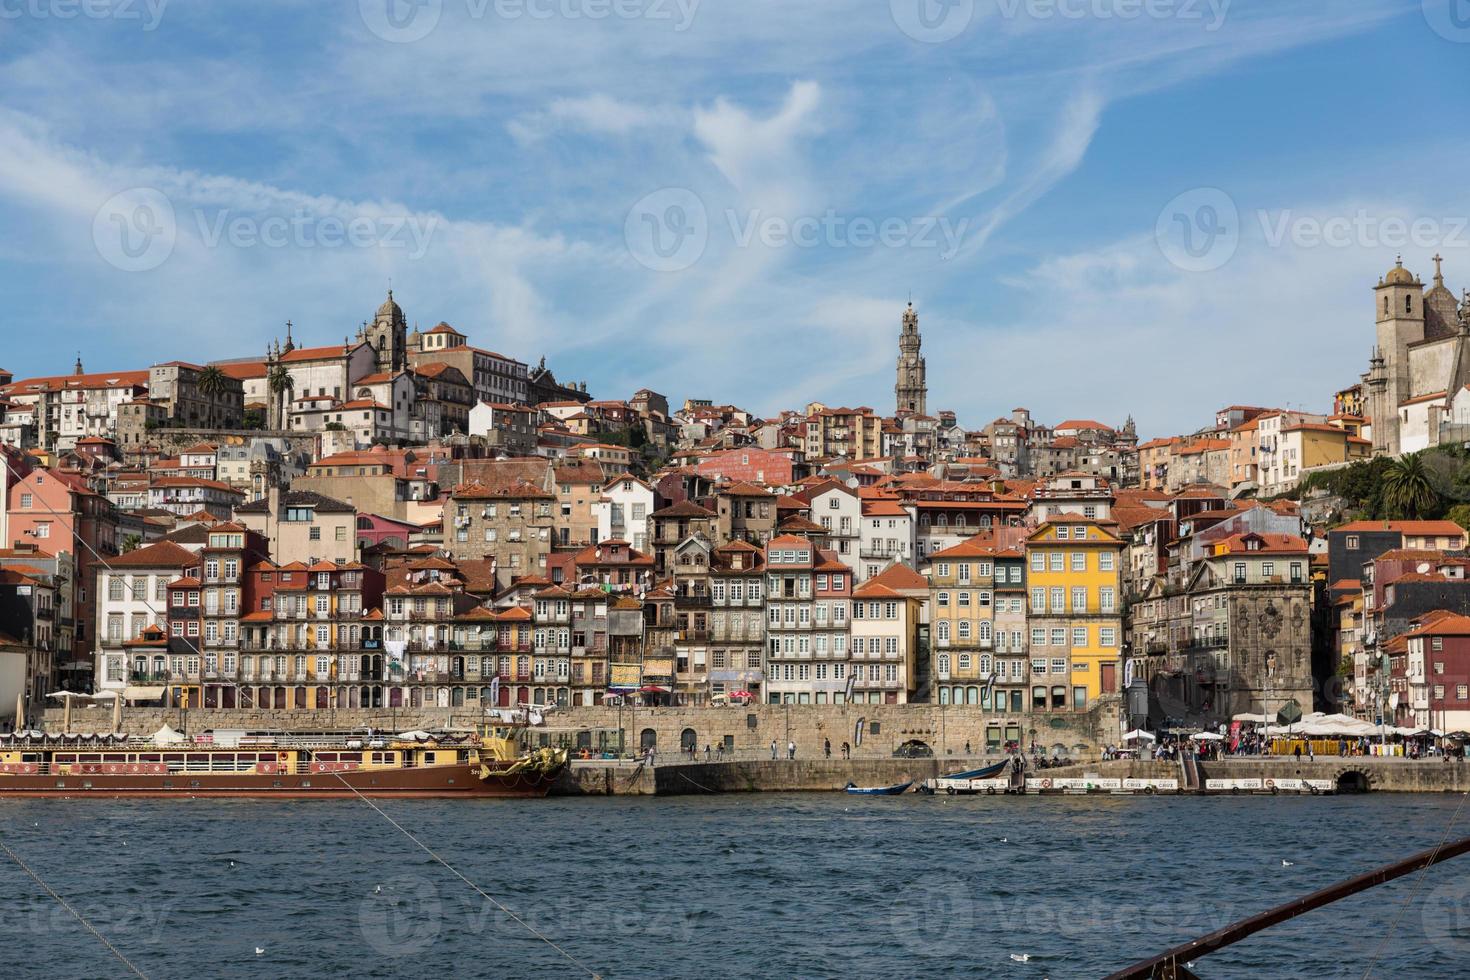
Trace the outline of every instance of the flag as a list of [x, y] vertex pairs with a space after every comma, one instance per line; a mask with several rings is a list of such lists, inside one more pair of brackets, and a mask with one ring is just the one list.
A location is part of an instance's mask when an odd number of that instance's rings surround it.
[[490, 686], [490, 702], [492, 706], [498, 706], [499, 695], [501, 682], [498, 676], [492, 679]]

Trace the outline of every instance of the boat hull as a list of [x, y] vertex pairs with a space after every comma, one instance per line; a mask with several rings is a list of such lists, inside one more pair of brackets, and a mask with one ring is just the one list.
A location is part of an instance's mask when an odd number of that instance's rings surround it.
[[248, 772], [226, 773], [112, 774], [63, 775], [15, 774], [0, 775], [0, 797], [69, 797], [275, 798], [288, 799], [321, 798], [529, 798], [546, 797], [560, 772], [528, 772], [506, 775], [492, 773], [482, 780], [478, 764], [382, 770], [357, 770], [338, 773], [269, 774]]

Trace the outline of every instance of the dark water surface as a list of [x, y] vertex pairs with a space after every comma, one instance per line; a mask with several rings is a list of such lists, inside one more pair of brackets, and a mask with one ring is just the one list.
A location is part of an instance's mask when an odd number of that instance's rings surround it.
[[[868, 976], [1094, 977], [1227, 922], [1438, 842], [1459, 799], [1455, 797], [1388, 795], [1324, 798], [854, 798], [838, 795], [754, 795], [705, 798], [383, 802], [382, 808], [475, 882], [597, 972], [607, 977]], [[482, 899], [360, 801], [44, 801], [0, 801], [0, 830], [6, 843], [150, 977], [514, 977], [578, 975], [575, 966]], [[1280, 926], [1196, 964], [1202, 977], [1360, 977], [1402, 908], [1374, 977], [1470, 977], [1470, 861], [1469, 856], [1430, 871], [1413, 901], [1411, 877]], [[0, 978], [126, 976], [125, 969], [7, 857], [0, 857]], [[1455, 835], [1470, 834], [1468, 807]]]

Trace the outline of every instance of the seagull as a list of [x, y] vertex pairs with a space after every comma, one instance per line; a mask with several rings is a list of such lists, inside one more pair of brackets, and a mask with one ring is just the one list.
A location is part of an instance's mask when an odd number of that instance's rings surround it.
[[375, 885], [374, 894], [380, 894], [382, 890], [380, 885]]
[[265, 954], [265, 949], [257, 946], [254, 951], [255, 951], [255, 955], [259, 956]]
[[1009, 958], [1013, 961], [1024, 963], [1030, 960], [1030, 954], [1025, 953], [1019, 954], [1012, 953]]
[[1282, 867], [1290, 867], [1294, 865], [1294, 863], [1287, 860], [1283, 859], [1281, 863]]
[[1006, 837], [1002, 837], [999, 842], [1005, 844], [1003, 843], [1008, 843], [1008, 838]]
[[231, 868], [235, 867], [235, 863], [232, 859], [229, 863], [229, 865]]

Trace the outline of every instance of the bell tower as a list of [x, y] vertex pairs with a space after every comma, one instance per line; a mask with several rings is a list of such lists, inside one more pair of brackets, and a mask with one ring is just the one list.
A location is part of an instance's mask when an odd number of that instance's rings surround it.
[[922, 415], [926, 413], [927, 389], [925, 360], [921, 353], [922, 338], [919, 329], [918, 316], [911, 300], [903, 314], [897, 365], [895, 390], [897, 411]]
[[365, 328], [363, 335], [376, 352], [376, 368], [379, 373], [387, 372], [396, 373], [406, 367], [408, 330], [403, 312], [394, 299], [391, 287], [385, 301], [378, 309], [373, 322]]

